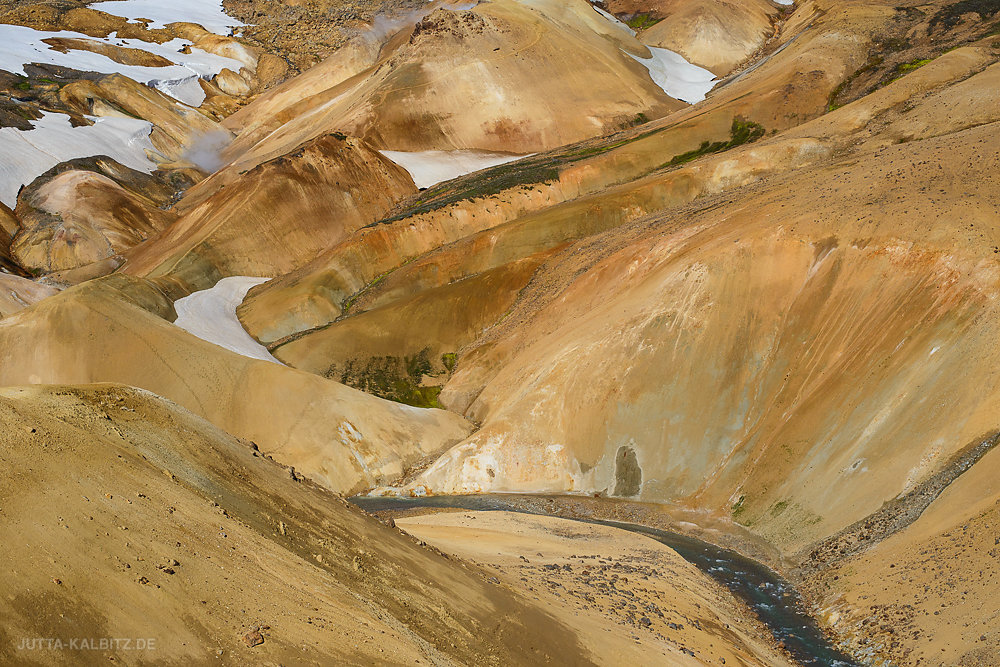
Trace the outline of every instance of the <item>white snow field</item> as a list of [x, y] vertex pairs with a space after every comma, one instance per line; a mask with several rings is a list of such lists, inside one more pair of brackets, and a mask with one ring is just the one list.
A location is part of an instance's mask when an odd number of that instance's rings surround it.
[[381, 150], [381, 154], [407, 171], [418, 188], [425, 188], [475, 171], [510, 162], [526, 157], [525, 155], [515, 155], [472, 150], [463, 150], [449, 151], [435, 150], [412, 152]]
[[[653, 82], [671, 97], [692, 104], [702, 101], [717, 82], [714, 74], [708, 70], [688, 62], [683, 56], [667, 49], [647, 46], [652, 55], [650, 58], [641, 58], [622, 50], [628, 55], [644, 66], [649, 72]], [[637, 33], [612, 14], [595, 5], [594, 9], [614, 26], [627, 32], [634, 37]]]
[[[93, 71], [106, 74], [120, 73], [138, 82], [149, 85], [186, 104], [197, 107], [204, 101], [205, 94], [198, 82], [199, 78], [209, 78], [227, 68], [238, 73], [243, 65], [240, 61], [192, 48], [190, 55], [179, 52], [191, 42], [178, 38], [162, 44], [149, 43], [139, 40], [117, 38], [114, 33], [105, 38], [93, 38], [83, 34], [70, 31], [48, 32], [21, 26], [2, 24], [0, 28], [0, 68], [16, 74], [24, 74], [23, 66], [28, 63], [52, 64], [84, 71]], [[163, 67], [132, 66], [119, 63], [103, 55], [83, 50], [72, 50], [63, 54], [42, 41], [48, 38], [84, 39], [117, 46], [140, 49], [171, 61], [174, 65]]]
[[221, 279], [214, 287], [193, 293], [174, 302], [174, 306], [177, 313], [176, 325], [199, 338], [244, 356], [280, 364], [265, 348], [248, 334], [238, 319], [236, 309], [243, 301], [251, 288], [268, 280], [267, 278], [236, 276]]
[[644, 59], [628, 54], [648, 70], [653, 81], [670, 97], [692, 104], [705, 100], [706, 95], [717, 83], [715, 75], [710, 71], [689, 62], [679, 54], [664, 48], [648, 47], [652, 54], [652, 58]]
[[35, 129], [24, 131], [9, 127], [0, 129], [0, 194], [0, 201], [12, 208], [16, 205], [17, 194], [21, 186], [28, 184], [44, 172], [62, 162], [73, 158], [106, 155], [131, 168], [149, 173], [157, 167], [148, 159], [146, 150], [156, 152], [149, 138], [152, 127], [149, 122], [137, 119], [116, 117], [89, 118], [95, 125], [73, 128], [67, 115], [46, 112], [41, 119], [31, 121]]
[[226, 14], [223, 9], [222, 0], [111, 0], [104, 2], [95, 2], [90, 4], [90, 8], [128, 19], [134, 22], [138, 19], [146, 19], [151, 21], [149, 28], [162, 28], [172, 22], [189, 22], [199, 24], [209, 31], [222, 35], [230, 35], [230, 29], [245, 25], [238, 20]]

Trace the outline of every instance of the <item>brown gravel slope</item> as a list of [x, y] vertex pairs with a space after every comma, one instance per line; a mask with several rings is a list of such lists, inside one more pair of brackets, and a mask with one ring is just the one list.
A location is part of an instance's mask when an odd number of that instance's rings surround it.
[[[176, 405], [140, 390], [114, 385], [29, 387], [0, 389], [0, 463], [5, 471], [0, 493], [0, 566], [4, 583], [0, 604], [0, 663], [89, 664], [99, 663], [248, 664], [587, 664], [589, 659], [574, 631], [512, 593], [487, 581], [487, 574], [418, 546], [412, 539], [360, 513], [321, 488], [297, 479], [250, 447]], [[110, 651], [37, 648], [21, 643], [33, 637], [60, 640], [114, 638], [153, 640], [156, 649], [119, 648]]]

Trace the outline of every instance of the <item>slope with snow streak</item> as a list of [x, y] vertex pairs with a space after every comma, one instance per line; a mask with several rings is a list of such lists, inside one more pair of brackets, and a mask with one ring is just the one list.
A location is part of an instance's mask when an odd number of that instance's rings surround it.
[[[24, 73], [23, 66], [28, 63], [51, 64], [83, 71], [92, 71], [104, 74], [119, 73], [141, 83], [145, 83], [186, 104], [197, 107], [205, 100], [205, 94], [199, 83], [199, 78], [209, 78], [227, 68], [238, 73], [243, 66], [240, 61], [190, 47], [190, 41], [178, 38], [162, 44], [149, 43], [140, 40], [118, 38], [114, 32], [106, 38], [94, 38], [84, 34], [70, 31], [48, 32], [17, 25], [0, 25], [0, 68], [16, 74]], [[120, 47], [138, 49], [169, 60], [175, 65], [163, 67], [138, 66], [119, 63], [104, 55], [84, 50], [71, 50], [65, 53], [54, 49], [42, 40], [53, 38], [85, 40]], [[191, 52], [183, 54], [182, 48]]]
[[134, 21], [145, 19], [150, 21], [149, 28], [157, 29], [174, 22], [186, 22], [197, 23], [209, 31], [221, 35], [229, 35], [232, 29], [246, 24], [228, 15], [224, 11], [221, 0], [124, 0], [112, 0], [105, 2], [91, 2], [91, 8]]
[[41, 119], [31, 121], [35, 129], [23, 131], [12, 128], [0, 128], [0, 153], [4, 158], [0, 163], [0, 201], [11, 207], [15, 206], [20, 187], [29, 183], [49, 169], [64, 161], [75, 158], [106, 155], [131, 168], [149, 173], [157, 167], [147, 156], [147, 151], [156, 152], [149, 138], [152, 127], [149, 122], [137, 119], [116, 117], [89, 118], [94, 124], [90, 126], [72, 127], [68, 116], [54, 113], [44, 113]]
[[[717, 82], [714, 74], [708, 70], [691, 63], [678, 53], [662, 48], [647, 46], [651, 54], [651, 58], [641, 58], [623, 49], [625, 53], [644, 66], [655, 84], [671, 97], [692, 104], [702, 101]], [[612, 14], [595, 5], [593, 8], [612, 25], [626, 32], [632, 37], [636, 37], [636, 32]]]
[[520, 159], [527, 156], [471, 150], [462, 150], [450, 151], [434, 150], [413, 152], [382, 150], [381, 154], [407, 171], [417, 187], [421, 189], [486, 168], [503, 164]]
[[598, 13], [618, 28], [632, 37], [636, 36], [636, 31], [610, 13], [598, 6], [594, 5], [593, 7], [597, 13]]
[[267, 278], [237, 276], [224, 278], [210, 289], [199, 291], [177, 300], [174, 304], [177, 315], [175, 325], [204, 340], [244, 356], [280, 364], [267, 350], [247, 333], [236, 316], [236, 309], [243, 301], [249, 289], [268, 280]]
[[715, 74], [708, 70], [688, 62], [683, 56], [667, 49], [655, 47], [648, 47], [652, 54], [652, 58], [644, 59], [628, 54], [648, 70], [652, 79], [667, 95], [690, 104], [694, 104], [705, 99], [706, 95], [717, 83]]

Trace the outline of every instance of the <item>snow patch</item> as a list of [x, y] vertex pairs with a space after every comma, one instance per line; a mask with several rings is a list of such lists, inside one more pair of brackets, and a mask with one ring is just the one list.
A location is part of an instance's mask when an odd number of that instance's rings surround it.
[[90, 8], [127, 19], [133, 22], [139, 19], [150, 20], [149, 28], [162, 28], [172, 22], [189, 22], [199, 24], [207, 30], [220, 35], [229, 35], [232, 28], [247, 25], [224, 13], [222, 0], [109, 0], [111, 1], [91, 3]]
[[710, 71], [689, 62], [681, 55], [667, 49], [649, 46], [652, 58], [644, 59], [628, 54], [648, 70], [652, 79], [667, 95], [690, 104], [694, 104], [705, 99], [706, 94], [717, 84], [715, 75]]
[[614, 25], [632, 36], [636, 36], [636, 31], [610, 13], [598, 6], [593, 5], [593, 9]]
[[[235, 59], [217, 55], [195, 48], [190, 48], [190, 54], [181, 53], [181, 49], [191, 46], [189, 41], [178, 38], [162, 44], [149, 43], [140, 40], [118, 38], [114, 32], [106, 38], [93, 38], [81, 33], [66, 31], [53, 32], [36, 30], [22, 26], [0, 24], [0, 68], [16, 74], [25, 74], [23, 67], [26, 63], [51, 64], [83, 71], [91, 71], [106, 74], [118, 73], [150, 86], [188, 105], [198, 107], [204, 100], [205, 94], [199, 83], [200, 78], [210, 78], [227, 68], [238, 73], [244, 64]], [[61, 53], [42, 41], [50, 38], [76, 39], [94, 41], [115, 46], [138, 49], [164, 58], [175, 65], [160, 67], [138, 66], [121, 64], [104, 55], [84, 50], [70, 50], [66, 53]]]
[[236, 309], [243, 301], [251, 288], [269, 280], [266, 278], [238, 276], [223, 278], [212, 288], [196, 292], [173, 303], [177, 314], [175, 325], [204, 340], [247, 357], [280, 364], [265, 347], [252, 338], [243, 327], [236, 314]]
[[444, 151], [438, 150], [411, 152], [381, 150], [381, 154], [407, 171], [417, 187], [422, 189], [470, 173], [520, 159], [527, 155], [516, 155], [469, 150]]
[[149, 173], [157, 167], [147, 156], [147, 151], [156, 153], [149, 137], [153, 125], [144, 120], [114, 117], [89, 118], [95, 125], [73, 128], [67, 115], [45, 112], [41, 119], [32, 121], [34, 129], [26, 131], [9, 128], [0, 128], [0, 155], [5, 156], [0, 162], [0, 201], [13, 209], [20, 188], [51, 168], [64, 161], [76, 158], [106, 155], [131, 168]]

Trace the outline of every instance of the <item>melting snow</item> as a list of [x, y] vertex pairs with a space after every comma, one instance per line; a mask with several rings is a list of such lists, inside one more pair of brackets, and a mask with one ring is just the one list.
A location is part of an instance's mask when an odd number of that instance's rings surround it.
[[177, 314], [175, 325], [204, 340], [247, 357], [277, 363], [281, 363], [271, 355], [266, 348], [251, 337], [242, 326], [236, 314], [236, 309], [243, 301], [249, 289], [268, 280], [267, 278], [237, 276], [223, 278], [212, 288], [196, 292], [173, 303]]
[[41, 119], [32, 121], [34, 130], [22, 131], [10, 127], [0, 129], [0, 189], [0, 201], [13, 208], [20, 187], [31, 182], [38, 176], [61, 162], [74, 158], [106, 155], [129, 167], [149, 173], [157, 167], [148, 159], [146, 151], [155, 151], [149, 139], [152, 124], [138, 119], [113, 117], [90, 118], [95, 124], [91, 126], [72, 127], [68, 115], [45, 113]]
[[594, 4], [593, 9], [617, 27], [633, 36], [637, 35], [636, 31], [610, 13], [599, 7]]
[[[648, 69], [653, 81], [668, 95], [676, 99], [693, 104], [701, 101], [717, 82], [714, 74], [708, 70], [688, 62], [683, 56], [667, 49], [647, 46], [652, 55], [650, 58], [640, 58], [630, 53], [624, 52]], [[634, 37], [636, 32], [613, 15], [594, 4], [593, 9], [617, 28], [627, 32]]]
[[702, 101], [716, 83], [714, 73], [689, 62], [679, 54], [663, 48], [648, 47], [652, 54], [652, 58], [644, 59], [628, 54], [645, 67], [653, 80], [666, 94], [676, 99], [692, 104]]
[[479, 170], [517, 160], [525, 156], [469, 150], [445, 151], [438, 150], [410, 152], [382, 150], [381, 154], [407, 171], [418, 188], [425, 188]]
[[[238, 73], [243, 65], [237, 60], [209, 53], [192, 47], [189, 54], [180, 53], [181, 49], [191, 44], [180, 38], [161, 44], [150, 43], [139, 40], [117, 38], [113, 32], [108, 38], [93, 38], [83, 34], [69, 31], [49, 32], [13, 25], [0, 25], [0, 69], [24, 74], [23, 65], [29, 63], [52, 64], [84, 71], [91, 71], [108, 74], [120, 73], [138, 82], [147, 84], [187, 104], [197, 107], [204, 101], [205, 95], [198, 82], [199, 78], [208, 78], [227, 68]], [[117, 46], [139, 49], [164, 58], [176, 64], [163, 67], [132, 66], [119, 63], [103, 55], [83, 50], [72, 50], [63, 54], [41, 41], [48, 38], [84, 39]]]
[[231, 28], [246, 25], [224, 12], [222, 0], [110, 0], [112, 1], [91, 3], [91, 8], [134, 21], [138, 19], [147, 19], [151, 21], [149, 28], [162, 28], [172, 22], [188, 22], [200, 24], [207, 30], [222, 35], [230, 35]]

